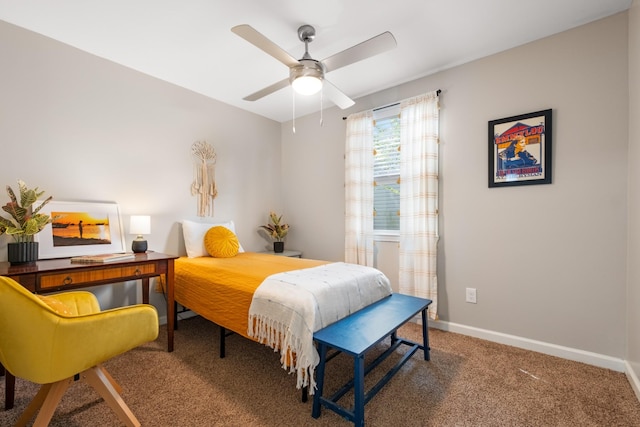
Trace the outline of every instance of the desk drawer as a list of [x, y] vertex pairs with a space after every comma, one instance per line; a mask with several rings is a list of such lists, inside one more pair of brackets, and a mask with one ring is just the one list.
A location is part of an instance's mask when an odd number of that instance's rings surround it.
[[[104, 272], [110, 270], [92, 270], [94, 271], [79, 272], [69, 272], [57, 274], [45, 275], [41, 276], [39, 281], [41, 289], [54, 288], [65, 286], [69, 286], [81, 284], [89, 284], [92, 282], [97, 282], [105, 279]], [[111, 278], [115, 276], [107, 276]]]
[[152, 263], [144, 264], [133, 266], [122, 267], [120, 275], [122, 277], [147, 275], [156, 273], [156, 264]]
[[156, 271], [156, 263], [149, 263], [139, 265], [120, 267], [115, 265], [114, 267], [88, 271], [78, 271], [46, 275], [42, 275], [39, 280], [40, 284], [40, 289], [57, 288], [65, 286], [92, 285], [92, 283], [112, 280], [116, 279], [129, 280], [136, 277], [148, 275], [153, 275]]

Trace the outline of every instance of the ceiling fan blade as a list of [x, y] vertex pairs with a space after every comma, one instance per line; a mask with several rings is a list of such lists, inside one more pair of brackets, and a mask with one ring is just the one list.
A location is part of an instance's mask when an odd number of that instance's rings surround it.
[[289, 80], [290, 79], [286, 78], [261, 90], [254, 93], [243, 98], [244, 100], [249, 101], [255, 101], [261, 98], [286, 87], [289, 86]]
[[351, 64], [379, 54], [396, 47], [397, 44], [394, 36], [389, 32], [385, 32], [372, 38], [333, 55], [321, 61], [325, 67], [327, 72], [332, 71]]
[[354, 101], [341, 91], [334, 85], [328, 81], [329, 80], [324, 79], [323, 86], [323, 91], [324, 95], [328, 98], [335, 104], [342, 109], [348, 108], [354, 105], [356, 101]]
[[288, 53], [249, 25], [245, 24], [231, 27], [231, 31], [238, 35], [247, 41], [265, 52], [289, 67], [299, 65], [298, 61]]

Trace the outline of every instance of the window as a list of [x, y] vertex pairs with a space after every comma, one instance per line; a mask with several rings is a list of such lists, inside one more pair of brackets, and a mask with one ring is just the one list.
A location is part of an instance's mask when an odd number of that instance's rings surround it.
[[429, 313], [430, 318], [435, 319], [437, 315], [437, 280], [438, 228], [439, 90], [428, 93], [400, 101], [396, 113], [391, 106], [353, 114], [348, 117], [345, 147], [345, 262], [375, 267], [380, 253], [376, 254], [375, 241], [398, 241], [398, 286], [399, 292], [433, 300]]
[[400, 117], [398, 113], [391, 112], [391, 114], [375, 120], [373, 132], [374, 152], [374, 179], [375, 183], [374, 190], [374, 231], [399, 231], [400, 221], [399, 211], [400, 207]]

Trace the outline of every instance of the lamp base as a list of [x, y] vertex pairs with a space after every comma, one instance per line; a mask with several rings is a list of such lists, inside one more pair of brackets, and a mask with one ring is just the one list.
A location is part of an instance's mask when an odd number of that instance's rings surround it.
[[135, 253], [143, 253], [147, 251], [148, 247], [147, 241], [145, 240], [139, 240], [137, 239], [132, 241], [132, 251]]

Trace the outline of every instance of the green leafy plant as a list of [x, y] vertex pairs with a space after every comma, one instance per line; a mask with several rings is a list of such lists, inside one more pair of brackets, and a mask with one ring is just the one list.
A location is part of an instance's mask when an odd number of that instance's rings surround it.
[[286, 224], [281, 223], [282, 219], [282, 215], [278, 216], [275, 212], [271, 211], [269, 216], [271, 223], [270, 224], [259, 226], [266, 230], [270, 237], [276, 241], [282, 241], [288, 232], [290, 227]]
[[24, 181], [18, 180], [19, 192], [19, 201], [10, 185], [6, 187], [10, 200], [6, 205], [2, 206], [2, 210], [11, 215], [11, 220], [0, 216], [0, 235], [5, 234], [12, 236], [15, 242], [34, 242], [34, 236], [53, 220], [49, 215], [38, 213], [52, 199], [51, 195], [34, 208], [33, 205], [44, 193], [44, 191], [38, 191], [37, 187], [33, 189], [28, 189]]

